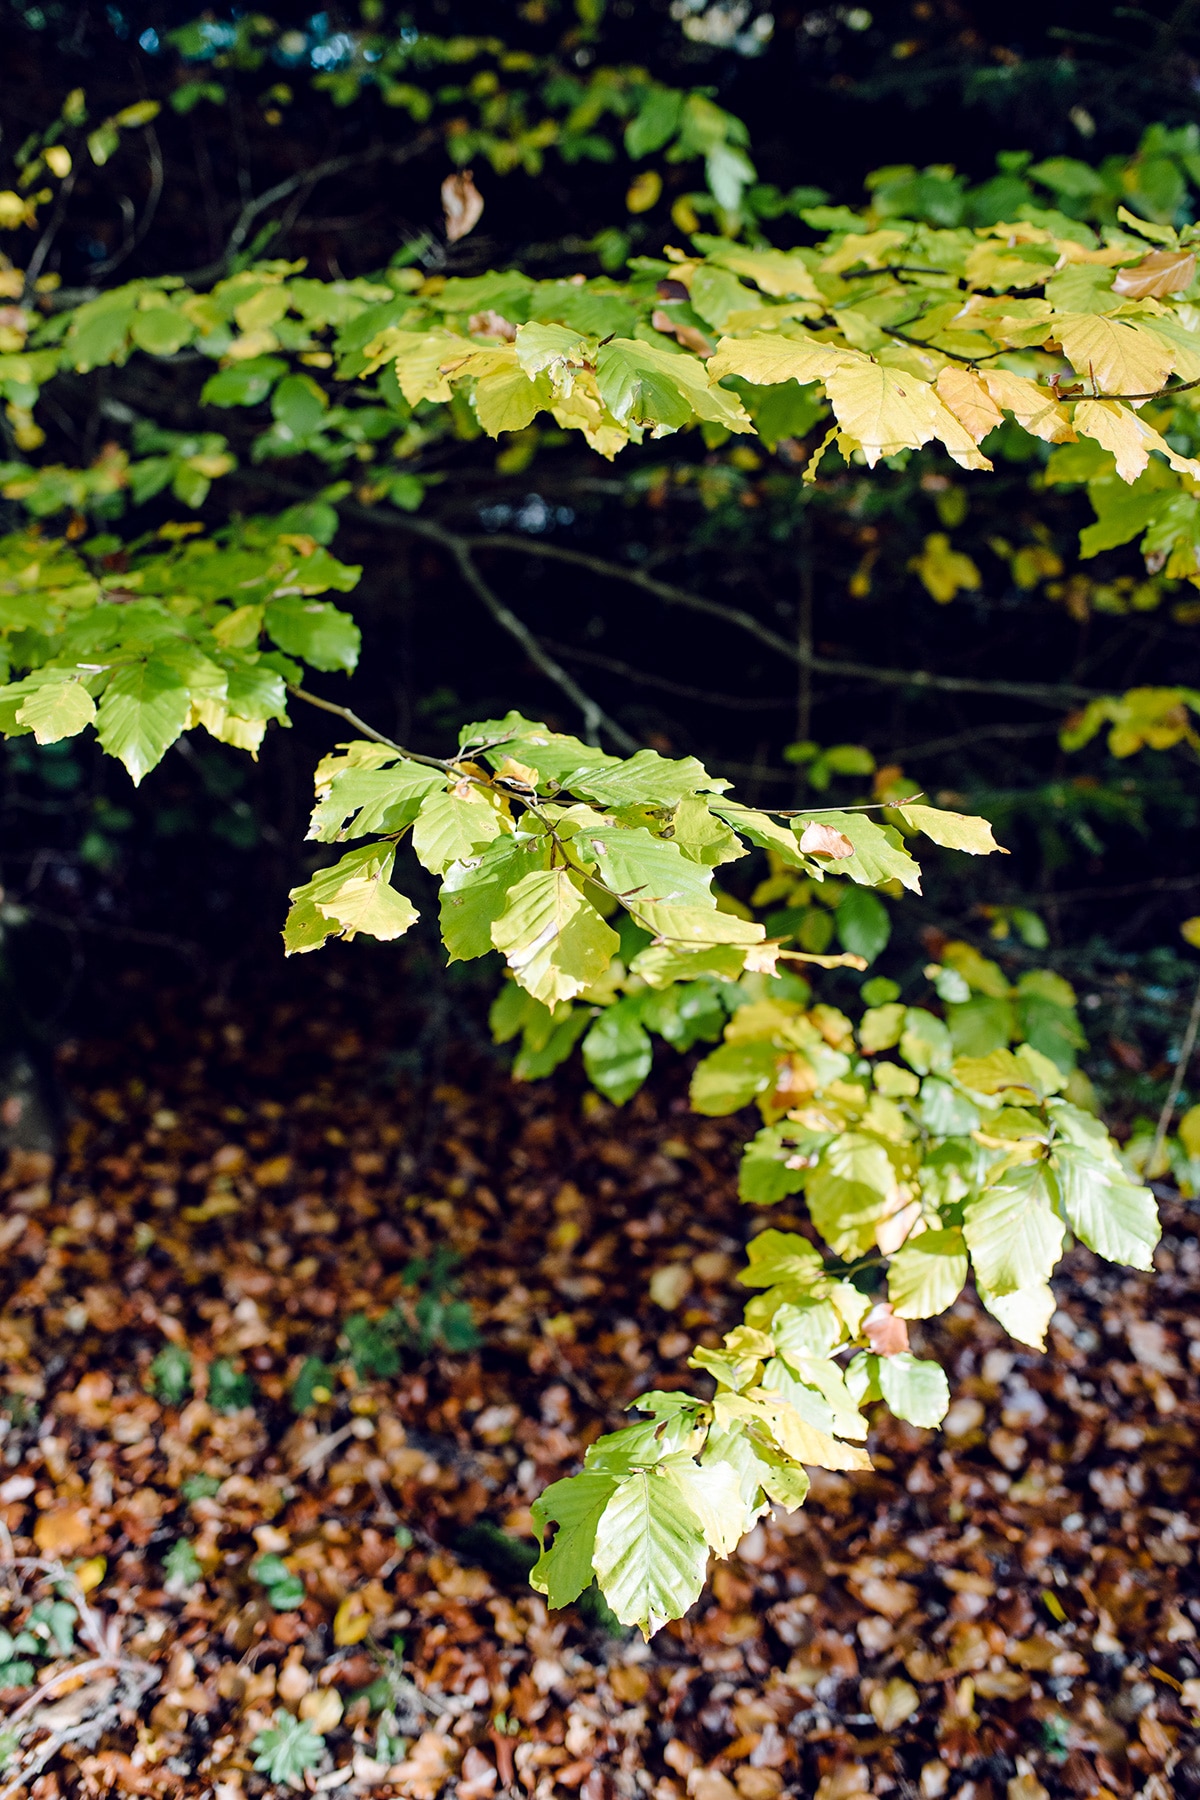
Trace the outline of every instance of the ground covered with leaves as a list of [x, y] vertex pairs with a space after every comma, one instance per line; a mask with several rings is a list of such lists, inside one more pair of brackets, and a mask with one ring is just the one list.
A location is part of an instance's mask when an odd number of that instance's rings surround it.
[[1156, 1277], [1132, 1277], [1076, 1250], [1065, 1267], [1047, 1356], [1017, 1350], [969, 1300], [921, 1333], [923, 1351], [945, 1359], [956, 1395], [942, 1435], [879, 1418], [871, 1476], [816, 1474], [807, 1506], [756, 1526], [692, 1613], [647, 1644], [615, 1627], [595, 1598], [557, 1616], [528, 1587], [530, 1504], [644, 1388], [685, 1384], [689, 1349], [737, 1322], [741, 1249], [756, 1224], [797, 1222], [737, 1205], [733, 1172], [747, 1122], [690, 1115], [678, 1064], [619, 1112], [567, 1076], [517, 1088], [484, 1052], [389, 1055], [330, 990], [317, 1005], [171, 1007], [117, 1043], [67, 1044], [60, 1071], [69, 1100], [62, 1154], [12, 1153], [2, 1200], [0, 1540], [0, 1796], [136, 1795], [243, 1800], [289, 1788], [374, 1795], [684, 1800], [849, 1800], [858, 1793], [988, 1800], [1200, 1794], [1200, 1515], [1193, 1472], [1200, 1405], [1200, 1244], [1194, 1211], [1168, 1202]]

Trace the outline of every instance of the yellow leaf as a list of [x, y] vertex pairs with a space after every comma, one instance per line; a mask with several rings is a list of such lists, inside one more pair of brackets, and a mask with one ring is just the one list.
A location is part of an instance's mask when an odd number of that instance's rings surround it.
[[871, 268], [879, 267], [891, 260], [889, 253], [908, 242], [909, 232], [892, 228], [884, 228], [864, 234], [847, 236], [841, 245], [823, 259], [820, 265], [821, 271], [836, 274], [861, 265]]
[[631, 183], [626, 194], [626, 207], [631, 214], [641, 214], [653, 208], [660, 198], [662, 191], [662, 178], [658, 171], [653, 169], [646, 169], [638, 174]]
[[1162, 339], [1128, 321], [1087, 314], [1065, 314], [1055, 318], [1053, 328], [1064, 353], [1076, 371], [1099, 391], [1122, 397], [1147, 396], [1161, 389], [1175, 364], [1172, 351]]
[[894, 1731], [920, 1709], [920, 1699], [916, 1689], [908, 1682], [899, 1677], [892, 1677], [887, 1683], [873, 1692], [869, 1700], [869, 1709], [880, 1731], [889, 1733]]
[[835, 368], [825, 378], [825, 386], [841, 429], [860, 446], [869, 467], [882, 458], [905, 448], [919, 448], [935, 436], [941, 407], [932, 385], [908, 373], [862, 360], [852, 366]]
[[68, 1556], [84, 1548], [92, 1536], [93, 1528], [87, 1509], [81, 1506], [59, 1506], [41, 1513], [36, 1522], [33, 1535], [38, 1548], [47, 1556], [56, 1557]]
[[312, 1689], [301, 1698], [298, 1710], [299, 1716], [310, 1724], [317, 1733], [324, 1735], [335, 1728], [341, 1720], [343, 1709], [341, 1697], [336, 1690], [327, 1687]]
[[834, 370], [855, 365], [871, 368], [870, 360], [858, 352], [820, 343], [814, 339], [759, 332], [743, 339], [721, 337], [716, 352], [707, 362], [707, 373], [715, 381], [726, 375], [737, 375], [757, 385], [774, 385], [793, 379], [802, 385], [823, 379]]
[[351, 1646], [360, 1642], [366, 1637], [370, 1629], [370, 1615], [360, 1593], [350, 1593], [340, 1604], [335, 1615], [333, 1626], [333, 1637], [335, 1645], [342, 1648]]
[[1127, 406], [1111, 400], [1086, 400], [1078, 403], [1073, 411], [1076, 431], [1092, 438], [1115, 456], [1118, 476], [1130, 484], [1146, 469], [1151, 449], [1160, 452], [1176, 471], [1200, 478], [1200, 462], [1179, 455], [1159, 433]]
[[873, 1467], [868, 1453], [859, 1447], [842, 1442], [812, 1425], [783, 1397], [766, 1389], [756, 1388], [743, 1397], [768, 1417], [775, 1437], [781, 1448], [798, 1462], [835, 1471], [867, 1470]]
[[107, 1559], [103, 1556], [96, 1556], [80, 1564], [73, 1572], [80, 1590], [85, 1594], [92, 1592], [103, 1580], [107, 1569]]
[[927, 536], [921, 556], [910, 559], [909, 566], [919, 577], [929, 594], [940, 604], [948, 603], [962, 589], [978, 589], [983, 581], [980, 572], [970, 557], [953, 549], [945, 533], [934, 533]]
[[[1180, 928], [1181, 935], [1188, 943], [1194, 947], [1200, 948], [1200, 915], [1194, 916], [1183, 922]], [[1197, 1113], [1197, 1126], [1200, 1127], [1200, 1108], [1192, 1108], [1193, 1112]]]
[[1066, 411], [1045, 388], [1028, 379], [1004, 370], [986, 371], [983, 378], [987, 391], [996, 405], [1013, 414], [1019, 424], [1033, 435], [1052, 443], [1074, 441], [1075, 434]]
[[[1193, 1158], [1200, 1158], [1200, 1104], [1189, 1109], [1180, 1120], [1178, 1128], [1178, 1135], [1189, 1156]], [[1189, 927], [1196, 927], [1195, 934], [1188, 937], [1188, 941], [1195, 944], [1200, 944], [1200, 919], [1191, 919], [1181, 929], [1187, 937]]]
[[823, 298], [804, 259], [798, 252], [748, 248], [731, 244], [717, 252], [709, 253], [709, 262], [752, 280], [761, 290], [777, 298], [799, 297], [823, 303]]
[[958, 367], [947, 367], [940, 371], [935, 384], [939, 397], [960, 422], [977, 445], [997, 426], [1003, 422], [1003, 415], [978, 373], [970, 369]]

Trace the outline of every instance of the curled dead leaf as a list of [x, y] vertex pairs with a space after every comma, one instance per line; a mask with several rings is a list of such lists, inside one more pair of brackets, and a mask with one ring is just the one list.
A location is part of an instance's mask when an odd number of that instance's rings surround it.
[[685, 322], [674, 319], [664, 308], [656, 308], [652, 314], [651, 323], [654, 329], [675, 338], [680, 344], [706, 358], [714, 353], [714, 346], [698, 328]]
[[904, 1320], [895, 1316], [891, 1303], [883, 1302], [873, 1307], [864, 1320], [863, 1331], [873, 1352], [882, 1356], [891, 1356], [909, 1350], [908, 1329]]
[[441, 185], [441, 197], [445, 221], [446, 238], [453, 244], [469, 233], [478, 222], [484, 209], [484, 200], [474, 183], [471, 169], [466, 169], [447, 176]]
[[1196, 257], [1195, 252], [1165, 249], [1150, 252], [1133, 265], [1118, 270], [1113, 283], [1114, 292], [1126, 298], [1163, 297], [1182, 291], [1190, 286], [1196, 274]]
[[832, 827], [816, 821], [809, 821], [800, 838], [800, 848], [805, 854], [838, 860], [854, 855], [854, 846], [846, 835]]

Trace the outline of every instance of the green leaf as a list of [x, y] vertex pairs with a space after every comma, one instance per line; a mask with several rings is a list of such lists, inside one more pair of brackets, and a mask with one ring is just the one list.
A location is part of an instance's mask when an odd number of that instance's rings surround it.
[[879, 1356], [877, 1378], [883, 1399], [896, 1416], [922, 1428], [935, 1428], [944, 1417], [950, 1405], [950, 1392], [944, 1369], [936, 1362], [918, 1359], [907, 1351], [890, 1356]]
[[201, 404], [224, 408], [252, 406], [267, 398], [275, 381], [287, 372], [287, 365], [281, 358], [261, 357], [240, 362], [220, 370], [206, 381], [201, 391]]
[[592, 1084], [614, 1104], [621, 1105], [639, 1090], [652, 1068], [653, 1044], [640, 1018], [640, 996], [627, 996], [601, 1012], [583, 1041], [582, 1051], [585, 1067]]
[[895, 879], [914, 893], [921, 893], [919, 868], [904, 846], [903, 840], [894, 828], [877, 824], [861, 812], [822, 810], [794, 820], [794, 829], [799, 837], [809, 821], [824, 824], [845, 835], [854, 846], [854, 855], [837, 859], [831, 866], [838, 876], [846, 876], [863, 886], [880, 886]]
[[978, 1297], [1011, 1336], [1040, 1350], [1044, 1350], [1046, 1330], [1057, 1305], [1052, 1289], [1045, 1282], [1035, 1284], [998, 1297], [980, 1286]]
[[824, 1150], [805, 1187], [809, 1211], [816, 1228], [837, 1254], [849, 1258], [865, 1254], [875, 1242], [875, 1233], [887, 1199], [895, 1187], [895, 1174], [886, 1151], [878, 1141], [861, 1133], [849, 1132], [834, 1140]]
[[717, 791], [729, 784], [711, 776], [696, 758], [668, 759], [649, 749], [639, 751], [629, 759], [604, 767], [587, 767], [565, 783], [574, 792], [599, 800], [603, 805], [616, 806], [644, 804], [673, 809], [683, 798], [699, 791]]
[[700, 1041], [715, 1042], [720, 1039], [727, 1019], [727, 1013], [718, 988], [708, 980], [681, 981], [662, 990], [645, 992], [641, 996], [641, 1018], [646, 1027], [662, 1036], [677, 1052], [684, 1053]]
[[637, 1626], [647, 1639], [668, 1621], [682, 1616], [698, 1598], [705, 1582], [708, 1546], [700, 1520], [681, 1489], [660, 1467], [636, 1471], [619, 1482], [597, 1523], [593, 1561], [601, 1592], [622, 1624]]
[[289, 891], [291, 905], [283, 933], [287, 955], [318, 949], [333, 934], [352, 939], [359, 931], [386, 942], [405, 934], [419, 915], [409, 899], [391, 887], [390, 878], [395, 857], [395, 845], [379, 842], [349, 852], [331, 867], [317, 872], [308, 883]]
[[571, 998], [601, 978], [619, 947], [619, 939], [573, 882], [567, 870], [557, 869], [526, 874], [509, 892], [506, 910], [492, 926], [492, 944], [504, 953], [509, 966], [520, 985], [546, 1006]]
[[[521, 1048], [513, 1064], [512, 1074], [514, 1079], [523, 1081], [543, 1079], [569, 1057], [579, 1039], [591, 1022], [591, 1010], [585, 1006], [573, 1007], [566, 1003], [551, 1013], [512, 983], [506, 985], [530, 1005], [555, 1021], [548, 1033], [526, 1025]], [[566, 1017], [556, 1017], [561, 1010]]]
[[190, 1587], [202, 1578], [202, 1568], [191, 1543], [185, 1538], [179, 1537], [162, 1558], [162, 1564], [169, 1588], [180, 1589]]
[[709, 1116], [721, 1116], [738, 1110], [774, 1088], [781, 1064], [781, 1052], [768, 1042], [748, 1042], [722, 1045], [697, 1065], [692, 1076], [689, 1094], [691, 1109]]
[[873, 962], [886, 946], [890, 937], [890, 919], [886, 908], [876, 895], [865, 889], [854, 886], [845, 890], [835, 912], [837, 935], [844, 950], [864, 958], [867, 963]]
[[795, 1368], [799, 1368], [799, 1357], [826, 1357], [842, 1337], [842, 1322], [834, 1306], [827, 1300], [806, 1297], [780, 1305], [772, 1320], [770, 1332], [779, 1353]]
[[192, 1356], [183, 1346], [168, 1342], [150, 1364], [149, 1380], [151, 1391], [164, 1405], [177, 1406], [192, 1392]]
[[595, 369], [599, 394], [616, 420], [623, 424], [646, 426], [657, 433], [670, 432], [702, 419], [719, 424], [734, 432], [752, 431], [752, 425], [736, 396], [710, 380], [700, 360], [628, 338], [616, 338], [600, 346]]
[[185, 729], [191, 705], [189, 690], [174, 667], [160, 658], [151, 657], [144, 662], [120, 668], [106, 688], [99, 705], [96, 732], [104, 749], [124, 764], [136, 787]]
[[684, 796], [675, 809], [672, 820], [672, 839], [688, 857], [711, 869], [746, 855], [746, 851], [733, 831], [712, 809], [706, 797], [698, 794]]
[[275, 1712], [273, 1725], [257, 1734], [250, 1747], [255, 1756], [254, 1768], [276, 1783], [300, 1786], [300, 1776], [318, 1765], [324, 1752], [324, 1738], [307, 1722], [280, 1708]]
[[462, 783], [454, 788], [435, 790], [423, 801], [412, 832], [413, 848], [424, 867], [434, 874], [441, 875], [455, 862], [472, 858], [501, 833], [503, 827], [500, 815], [478, 788]]
[[698, 1520], [708, 1545], [718, 1556], [731, 1556], [747, 1529], [747, 1508], [742, 1498], [737, 1470], [727, 1463], [714, 1461], [700, 1467], [691, 1457], [675, 1457], [663, 1462], [661, 1467], [667, 1479], [675, 1485], [687, 1506]]
[[361, 643], [361, 634], [354, 620], [331, 603], [297, 596], [271, 600], [265, 608], [265, 625], [270, 638], [280, 649], [303, 660], [317, 670], [351, 672], [357, 665]]
[[1154, 1251], [1161, 1234], [1156, 1200], [1150, 1189], [1129, 1183], [1120, 1167], [1097, 1157], [1078, 1145], [1059, 1140], [1049, 1158], [1057, 1178], [1066, 1214], [1072, 1230], [1088, 1247], [1109, 1261], [1152, 1272]]
[[[530, 1510], [541, 1553], [529, 1576], [531, 1585], [546, 1596], [552, 1609], [572, 1604], [594, 1579], [593, 1556], [598, 1522], [617, 1486], [615, 1476], [601, 1471], [587, 1470], [579, 1474], [553, 1483], [534, 1502]], [[550, 1549], [545, 1548], [546, 1526], [551, 1522], [558, 1526]]]
[[314, 807], [307, 836], [317, 841], [334, 842], [378, 832], [394, 833], [402, 830], [414, 821], [425, 798], [445, 785], [441, 771], [403, 760], [390, 768], [349, 767], [334, 776], [327, 791]]
[[620, 896], [625, 906], [650, 901], [689, 906], [715, 906], [709, 869], [686, 856], [674, 842], [654, 836], [643, 827], [632, 828], [613, 825], [582, 829], [574, 841], [595, 857], [598, 870], [607, 887]]
[[805, 1291], [824, 1275], [824, 1263], [820, 1252], [806, 1238], [794, 1233], [787, 1233], [771, 1228], [756, 1234], [747, 1245], [748, 1267], [737, 1277], [744, 1286], [766, 1289], [777, 1285]]
[[549, 840], [544, 837], [525, 837], [519, 834], [505, 834], [493, 840], [478, 859], [452, 862], [444, 873], [440, 899], [441, 933], [451, 961], [473, 959], [487, 954], [494, 948], [490, 928], [503, 911], [511, 888], [526, 875], [546, 867], [549, 857]]
[[964, 1210], [964, 1234], [978, 1281], [991, 1294], [1002, 1297], [1023, 1288], [1044, 1285], [1062, 1253], [1064, 1227], [1054, 1208], [1057, 1195], [1053, 1172], [1041, 1161], [1012, 1168], [1000, 1181], [967, 1201]]
[[323, 389], [307, 375], [290, 374], [280, 381], [272, 396], [271, 410], [282, 435], [289, 439], [298, 441], [306, 438], [322, 424], [329, 401]]
[[81, 682], [68, 676], [59, 679], [44, 681], [24, 700], [15, 715], [17, 723], [31, 728], [39, 745], [48, 744], [76, 735], [96, 718], [96, 706], [91, 696]]
[[228, 1413], [252, 1405], [254, 1397], [253, 1383], [247, 1375], [238, 1371], [230, 1360], [218, 1357], [210, 1366], [207, 1397], [210, 1405], [217, 1411]]
[[712, 811], [753, 844], [759, 847], [774, 850], [790, 867], [801, 868], [807, 867], [807, 859], [800, 853], [795, 833], [766, 814], [745, 806], [740, 803], [722, 798], [709, 803]]
[[687, 907], [662, 903], [630, 900], [628, 909], [637, 922], [659, 939], [677, 948], [717, 945], [747, 945], [763, 941], [766, 931], [760, 923], [743, 919], [733, 914], [695, 906]]
[[739, 1168], [738, 1187], [739, 1198], [748, 1203], [762, 1205], [774, 1204], [788, 1195], [800, 1191], [807, 1180], [807, 1159], [799, 1155], [786, 1125], [771, 1125], [758, 1132], [745, 1147]]
[[1006, 1048], [1016, 1033], [1016, 1027], [1012, 1002], [1005, 998], [977, 995], [968, 1001], [946, 1004], [946, 1020], [949, 1026], [953, 1051], [956, 1058], [976, 1059], [988, 1057], [994, 1050]]
[[888, 1295], [896, 1315], [906, 1319], [921, 1319], [933, 1317], [945, 1311], [957, 1298], [967, 1280], [968, 1262], [965, 1239], [960, 1229], [926, 1230], [908, 1242], [892, 1256], [888, 1270]]
[[942, 1072], [950, 1069], [952, 1057], [952, 1047], [950, 1034], [944, 1022], [924, 1009], [909, 1007], [905, 1015], [905, 1027], [900, 1039], [900, 1054], [919, 1075], [926, 1075], [935, 1070]]

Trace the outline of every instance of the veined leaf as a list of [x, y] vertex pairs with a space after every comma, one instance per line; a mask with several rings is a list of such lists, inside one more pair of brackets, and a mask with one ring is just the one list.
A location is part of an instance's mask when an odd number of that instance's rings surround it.
[[1119, 1165], [1101, 1159], [1079, 1145], [1060, 1141], [1053, 1150], [1051, 1160], [1071, 1229], [1091, 1249], [1109, 1261], [1148, 1271], [1153, 1269], [1153, 1251], [1161, 1235], [1157, 1204], [1151, 1189], [1129, 1183]]
[[450, 789], [443, 788], [428, 795], [422, 803], [412, 834], [413, 848], [424, 867], [434, 874], [444, 874], [452, 863], [468, 859], [480, 853], [503, 829], [501, 816], [479, 789], [463, 782]]
[[722, 779], [711, 777], [695, 756], [669, 760], [646, 748], [622, 762], [591, 762], [575, 770], [565, 784], [574, 792], [600, 801], [605, 806], [647, 805], [670, 809], [686, 796], [702, 791], [718, 792], [729, 784]]
[[144, 661], [119, 669], [105, 690], [98, 709], [97, 735], [104, 749], [124, 764], [136, 787], [185, 729], [190, 707], [189, 691], [174, 668], [159, 658], [151, 657]]
[[1104, 393], [1123, 397], [1149, 395], [1162, 388], [1174, 364], [1173, 352], [1162, 339], [1133, 322], [1086, 313], [1056, 314], [1051, 325], [1066, 357], [1078, 373]]
[[344, 935], [350, 940], [359, 932], [387, 941], [403, 935], [419, 917], [413, 903], [389, 885], [396, 847], [388, 842], [364, 846], [347, 853], [339, 862], [317, 873], [308, 883], [290, 891], [291, 905], [284, 930], [285, 949], [289, 955], [318, 949], [330, 935]]
[[799, 833], [808, 821], [823, 824], [844, 835], [854, 847], [854, 855], [837, 859], [835, 872], [865, 886], [879, 886], [891, 880], [897, 880], [912, 892], [921, 893], [920, 870], [905, 848], [901, 837], [893, 828], [879, 825], [861, 812], [820, 810], [795, 821], [795, 828]]
[[313, 810], [308, 833], [309, 839], [332, 842], [376, 832], [397, 832], [413, 822], [427, 796], [444, 786], [445, 776], [438, 770], [405, 760], [386, 768], [347, 767], [335, 776]]
[[960, 850], [972, 855], [986, 855], [996, 851], [1008, 854], [994, 839], [990, 823], [984, 819], [923, 805], [908, 803], [897, 809], [908, 824], [944, 847]]
[[670, 1619], [681, 1617], [699, 1597], [705, 1578], [708, 1548], [702, 1523], [679, 1487], [660, 1467], [636, 1471], [620, 1481], [600, 1516], [596, 1530], [593, 1564], [603, 1595], [621, 1623], [638, 1627], [647, 1639]]
[[765, 939], [765, 928], [755, 921], [748, 921], [733, 914], [698, 906], [685, 906], [631, 899], [627, 908], [636, 921], [657, 938], [679, 949], [709, 945], [744, 945], [760, 943]]
[[906, 1319], [921, 1319], [933, 1317], [945, 1311], [958, 1297], [967, 1279], [968, 1267], [966, 1242], [960, 1229], [927, 1230], [909, 1241], [891, 1257], [888, 1270], [888, 1294], [897, 1316]]
[[505, 954], [509, 966], [520, 985], [547, 1006], [570, 999], [602, 976], [620, 945], [617, 936], [575, 886], [568, 872], [561, 868], [527, 874], [510, 890], [505, 911], [491, 928], [492, 943]]
[[15, 715], [17, 723], [31, 728], [38, 744], [51, 744], [76, 735], [96, 718], [96, 707], [91, 695], [78, 679], [66, 675], [61, 679], [41, 681], [21, 704]]
[[1045, 1349], [1045, 1334], [1057, 1304], [1054, 1294], [1046, 1283], [1038, 1283], [1000, 1296], [979, 1288], [980, 1300], [1011, 1336], [1040, 1350]]
[[666, 1478], [675, 1485], [687, 1506], [698, 1520], [708, 1545], [718, 1556], [727, 1557], [733, 1553], [747, 1529], [747, 1507], [742, 1498], [737, 1470], [726, 1463], [712, 1462], [702, 1466], [689, 1457], [672, 1457], [660, 1465]]
[[1062, 1252], [1064, 1227], [1054, 1208], [1056, 1189], [1053, 1173], [1044, 1162], [1019, 1165], [982, 1193], [968, 1200], [964, 1209], [964, 1235], [980, 1285], [992, 1295], [1002, 1297], [1024, 1288], [1045, 1285]]
[[877, 1378], [883, 1399], [896, 1416], [920, 1427], [932, 1428], [940, 1424], [950, 1405], [950, 1394], [946, 1374], [939, 1363], [916, 1358], [906, 1351], [892, 1356], [882, 1356], [877, 1359]]
[[795, 1233], [787, 1233], [771, 1228], [755, 1234], [747, 1246], [748, 1266], [737, 1278], [743, 1285], [756, 1288], [789, 1287], [805, 1292], [824, 1276], [824, 1263], [820, 1253], [808, 1240]]
[[[530, 1574], [531, 1585], [546, 1596], [551, 1607], [558, 1608], [573, 1603], [594, 1579], [593, 1558], [598, 1522], [616, 1488], [616, 1478], [604, 1472], [588, 1470], [551, 1484], [534, 1502], [530, 1509], [541, 1552]], [[545, 1547], [545, 1531], [549, 1522], [558, 1526], [550, 1549]]]
[[833, 369], [825, 378], [826, 389], [841, 431], [860, 446], [869, 467], [904, 448], [919, 448], [935, 436], [941, 406], [932, 384], [904, 371], [867, 361]]
[[440, 898], [441, 931], [451, 961], [474, 959], [494, 949], [490, 928], [504, 910], [509, 892], [527, 874], [546, 868], [549, 858], [549, 840], [543, 836], [527, 837], [521, 834], [506, 834], [494, 839], [477, 859], [452, 862], [444, 872]]
[[815, 339], [772, 333], [753, 333], [747, 337], [721, 337], [716, 352], [708, 361], [708, 372], [716, 380], [729, 376], [738, 376], [757, 385], [768, 386], [795, 379], [801, 386], [824, 379], [837, 369], [872, 365], [860, 352], [822, 343]]
[[769, 1043], [749, 1042], [722, 1045], [699, 1063], [693, 1072], [689, 1096], [693, 1110], [709, 1116], [722, 1116], [738, 1110], [774, 1088], [782, 1061], [781, 1052]]
[[265, 610], [266, 629], [273, 642], [283, 651], [300, 657], [312, 667], [324, 671], [353, 671], [357, 664], [361, 643], [361, 632], [351, 617], [330, 603], [296, 596], [270, 600]]
[[643, 827], [613, 826], [584, 829], [577, 838], [595, 857], [600, 874], [609, 890], [619, 895], [627, 906], [635, 902], [654, 901], [685, 906], [714, 906], [710, 872], [705, 866], [685, 856], [672, 840], [656, 837]]

